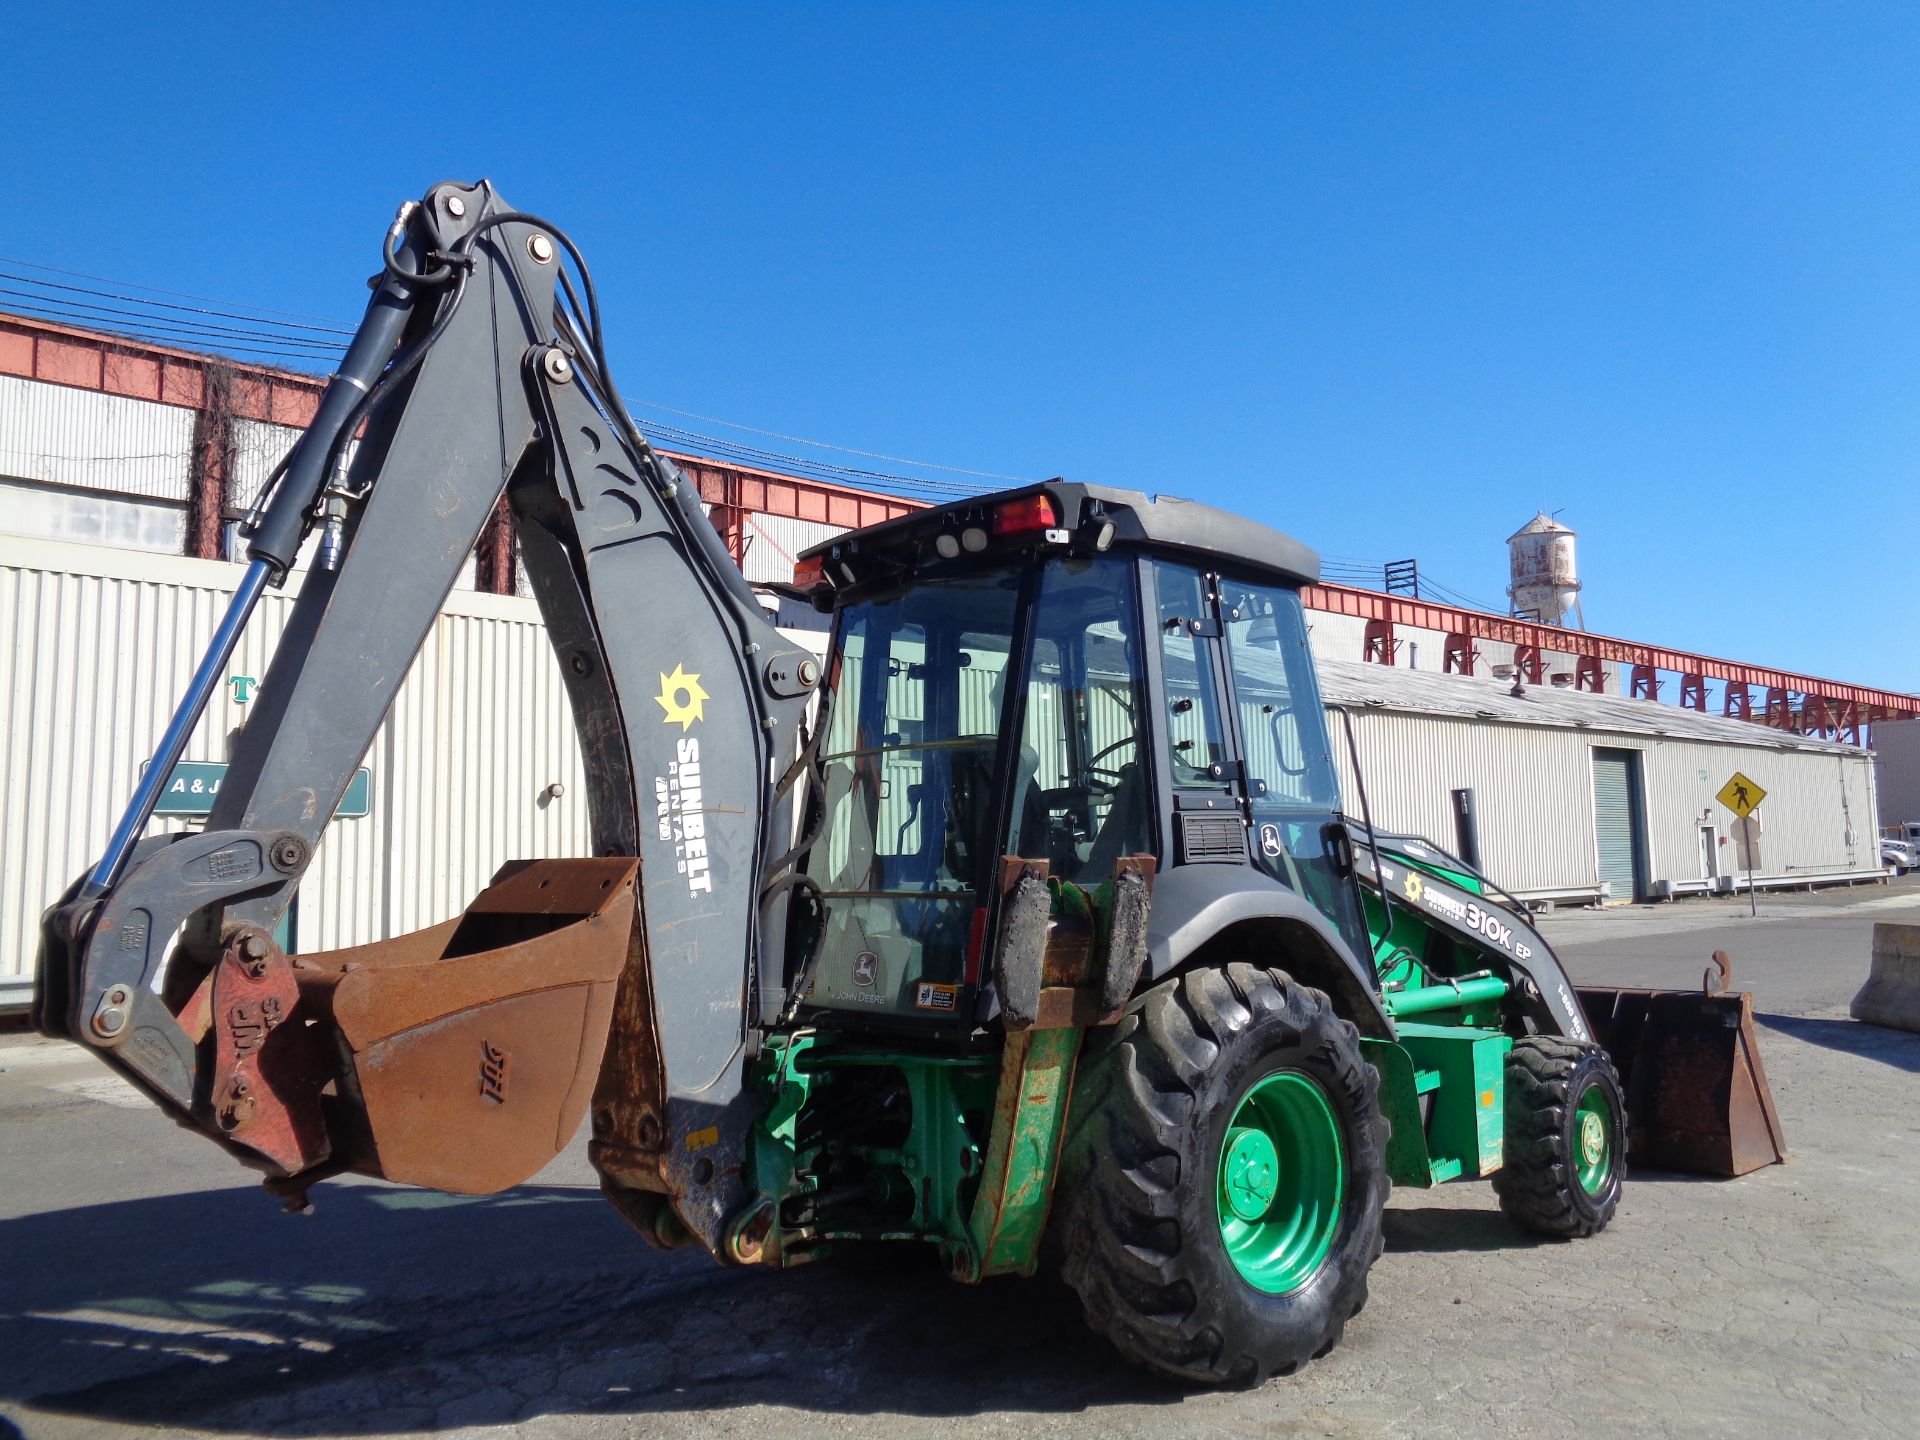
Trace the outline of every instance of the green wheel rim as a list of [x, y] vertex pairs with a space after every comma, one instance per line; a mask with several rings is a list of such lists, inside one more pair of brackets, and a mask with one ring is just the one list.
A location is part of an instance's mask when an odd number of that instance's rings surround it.
[[1582, 1093], [1576, 1107], [1572, 1135], [1576, 1177], [1583, 1190], [1590, 1195], [1598, 1195], [1606, 1186], [1614, 1168], [1614, 1109], [1609, 1096], [1600, 1084], [1590, 1084]]
[[1240, 1276], [1260, 1291], [1282, 1295], [1303, 1287], [1325, 1263], [1341, 1221], [1346, 1181], [1345, 1147], [1341, 1126], [1325, 1093], [1315, 1081], [1302, 1073], [1289, 1071], [1270, 1075], [1257, 1082], [1238, 1103], [1223, 1138], [1218, 1166], [1217, 1213], [1224, 1249]]

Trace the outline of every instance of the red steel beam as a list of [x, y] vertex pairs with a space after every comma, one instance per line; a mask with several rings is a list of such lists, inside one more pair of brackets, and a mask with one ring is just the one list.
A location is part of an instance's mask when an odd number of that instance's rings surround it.
[[83, 330], [33, 318], [0, 314], [0, 372], [67, 386], [196, 409], [207, 406], [211, 374], [222, 371], [231, 376], [230, 416], [293, 426], [309, 424], [325, 381], [320, 377]]
[[[31, 317], [0, 314], [0, 373], [202, 410], [210, 404], [210, 373], [217, 368], [231, 375], [229, 415], [291, 426], [309, 423], [325, 383], [322, 377], [70, 327]], [[1589, 681], [1603, 662], [1721, 680], [1733, 687], [1758, 686], [1769, 692], [1772, 724], [1792, 724], [1783, 698], [1790, 692], [1847, 707], [1857, 723], [1920, 716], [1920, 697], [1577, 631], [1374, 591], [1325, 583], [1306, 587], [1304, 601], [1311, 608], [1385, 624], [1373, 633], [1392, 637], [1394, 625], [1429, 629], [1462, 640], [1460, 660], [1471, 654], [1471, 640], [1484, 640], [1577, 656]], [[722, 507], [717, 517], [724, 535], [733, 512], [770, 514], [854, 528], [922, 509], [925, 502], [674, 452], [664, 452], [690, 474], [705, 502]], [[735, 545], [744, 550], [744, 526], [734, 525]]]
[[1875, 719], [1920, 717], [1920, 696], [1885, 690], [1558, 627], [1352, 587], [1323, 583], [1305, 587], [1303, 598], [1308, 607], [1329, 613], [1437, 631], [1444, 635], [1466, 634], [1476, 639], [1563, 653], [1631, 667], [1640, 665], [1784, 693], [1790, 691], [1880, 712]]
[[[0, 373], [203, 411], [211, 407], [218, 380], [224, 376], [227, 392], [225, 416], [299, 427], [310, 423], [325, 385], [324, 377], [158, 345], [121, 336], [83, 330], [31, 317], [0, 314]], [[723, 507], [716, 520], [732, 523], [730, 548], [737, 562], [744, 552], [744, 513], [757, 512], [854, 528], [890, 519], [923, 507], [925, 502], [664, 450], [693, 479], [706, 503]]]

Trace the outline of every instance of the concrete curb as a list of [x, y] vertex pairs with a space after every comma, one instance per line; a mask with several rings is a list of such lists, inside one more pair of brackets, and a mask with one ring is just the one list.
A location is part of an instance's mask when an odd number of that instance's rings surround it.
[[1920, 925], [1879, 922], [1875, 923], [1869, 979], [1852, 1000], [1849, 1012], [1855, 1020], [1920, 1033]]

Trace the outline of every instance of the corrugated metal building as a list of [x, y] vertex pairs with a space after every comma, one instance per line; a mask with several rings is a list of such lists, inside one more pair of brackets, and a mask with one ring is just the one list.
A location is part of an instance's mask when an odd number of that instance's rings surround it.
[[[1454, 844], [1451, 790], [1475, 790], [1483, 857], [1492, 875], [1523, 895], [1594, 898], [1601, 894], [1604, 832], [1595, 775], [1612, 763], [1625, 789], [1628, 878], [1612, 894], [1701, 891], [1739, 869], [1737, 835], [1712, 795], [1737, 767], [1767, 788], [1757, 860], [1762, 885], [1868, 878], [1878, 873], [1873, 772], [1866, 751], [1642, 701], [1544, 687], [1514, 699], [1504, 682], [1320, 658], [1327, 698], [1350, 709], [1376, 821]], [[300, 895], [290, 943], [308, 951], [387, 938], [455, 915], [505, 859], [584, 853], [587, 830], [579, 753], [558, 675], [532, 600], [459, 590], [449, 600], [368, 755], [372, 813], [332, 826]], [[0, 535], [0, 677], [8, 823], [0, 829], [0, 1005], [26, 999], [39, 911], [94, 858], [241, 571], [235, 564]], [[292, 603], [292, 592], [269, 595], [243, 641], [232, 673], [260, 677]], [[229, 686], [194, 736], [187, 759], [219, 762], [246, 708]], [[1352, 766], [1335, 727], [1350, 807], [1358, 809]]]
[[[1527, 687], [1516, 697], [1511, 681], [1431, 673], [1321, 657], [1317, 659], [1326, 701], [1349, 713], [1374, 821], [1385, 829], [1426, 835], [1448, 849], [1457, 848], [1454, 790], [1472, 790], [1481, 857], [1488, 874], [1523, 898], [1628, 899], [1723, 890], [1747, 883], [1740, 826], [1715, 797], [1737, 769], [1767, 792], [1755, 819], [1754, 873], [1761, 888], [1880, 879], [1875, 824], [1875, 780], [1870, 751], [1641, 700], [1548, 687]], [[1337, 713], [1330, 717], [1348, 808], [1360, 812], [1353, 764]]]
[[[8, 791], [0, 842], [0, 1006], [25, 999], [39, 911], [94, 858], [210, 631], [239, 568], [208, 557], [230, 553], [230, 527], [313, 410], [319, 378], [10, 315], [0, 318], [0, 725]], [[1792, 733], [1791, 685], [1817, 685], [1832, 709], [1818, 717], [1833, 733], [1902, 697], [1741, 667], [1335, 585], [1308, 589], [1313, 641], [1332, 692], [1351, 699], [1378, 818], [1452, 843], [1449, 789], [1477, 790], [1487, 864], [1512, 887], [1541, 894], [1597, 895], [1603, 843], [1618, 868], [1620, 844], [1603, 836], [1595, 815], [1627, 818], [1634, 888], [1701, 888], [1730, 869], [1731, 834], [1710, 801], [1724, 771], [1742, 767], [1770, 789], [1758, 859], [1764, 878], [1780, 883], [1859, 876], [1876, 868], [1872, 782], [1859, 749], [1806, 741]], [[504, 859], [579, 853], [587, 835], [576, 741], [534, 604], [513, 594], [513, 571], [494, 562], [479, 592], [471, 559], [370, 753], [372, 813], [334, 825], [301, 892], [292, 942], [307, 951], [389, 937], [455, 915]], [[749, 579], [786, 579], [796, 553], [847, 528], [893, 518], [921, 502], [749, 467], [680, 456]], [[1695, 668], [1739, 686], [1767, 686], [1767, 726], [1708, 718], [1699, 674], [1681, 676], [1679, 706], [1540, 687], [1515, 716], [1501, 711], [1506, 683], [1433, 673], [1529, 659], [1548, 677], [1568, 673], [1589, 692], [1646, 687], [1657, 669]], [[270, 594], [243, 643], [235, 674], [261, 676], [292, 597]], [[229, 690], [194, 740], [188, 759], [218, 762], [245, 705]]]
[[[371, 814], [331, 825], [299, 894], [290, 941], [304, 951], [356, 944], [407, 932], [456, 915], [506, 859], [584, 854], [587, 840], [585, 792], [572, 716], [533, 600], [456, 590], [430, 633], [364, 763], [371, 773]], [[0, 734], [6, 780], [5, 826], [0, 826], [0, 1005], [26, 1000], [41, 910], [98, 855], [243, 569], [234, 564], [0, 535]], [[267, 593], [235, 656], [233, 675], [261, 677], [297, 592], [297, 577], [285, 592]], [[187, 761], [224, 761], [230, 732], [245, 721], [244, 686], [228, 686], [213, 703], [185, 753]], [[190, 822], [155, 820], [154, 833]]]

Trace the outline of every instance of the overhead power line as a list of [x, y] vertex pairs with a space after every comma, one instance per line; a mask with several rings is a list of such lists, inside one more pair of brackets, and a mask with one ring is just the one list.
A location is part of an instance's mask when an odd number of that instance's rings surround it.
[[71, 312], [32, 302], [13, 301], [6, 306], [7, 312], [71, 325], [86, 323], [88, 328], [177, 348], [202, 348], [216, 353], [251, 359], [271, 358], [299, 362], [286, 367], [311, 371], [327, 369], [326, 357], [308, 349], [285, 349], [279, 343], [207, 336], [193, 331], [165, 327], [158, 323], [127, 323], [105, 324]]
[[[337, 341], [322, 341], [254, 329], [180, 320], [169, 317], [154, 318], [133, 310], [58, 297], [45, 297], [33, 291], [10, 286], [0, 286], [0, 294], [28, 301], [41, 308], [71, 314], [78, 318], [97, 318], [104, 322], [116, 318], [132, 319], [145, 328], [165, 328], [176, 333], [205, 335], [213, 340], [230, 339], [245, 341], [271, 339], [278, 343], [310, 350], [322, 355], [337, 355], [345, 348]], [[0, 279], [13, 278], [0, 271]]]
[[[211, 351], [323, 373], [334, 365], [354, 331], [316, 317], [201, 296], [0, 256], [0, 291], [8, 308], [24, 315], [121, 334], [152, 343]], [[1023, 477], [901, 457], [708, 416], [655, 401], [635, 405], [652, 416], [670, 416], [826, 452], [909, 468], [904, 471], [857, 465], [815, 455], [799, 454], [650, 417], [644, 428], [665, 445], [694, 452], [717, 461], [779, 472], [859, 489], [892, 492], [918, 499], [947, 500], [984, 493], [1006, 483], [1032, 483]]]
[[1006, 480], [1018, 484], [1035, 483], [1031, 478], [969, 469], [844, 446], [690, 412], [654, 402], [629, 400], [629, 406], [675, 415], [731, 429], [847, 454], [925, 469], [988, 479]]
[[322, 321], [330, 318], [254, 305], [170, 290], [53, 266], [9, 256], [0, 256], [0, 265], [10, 265], [51, 274], [63, 275], [73, 279], [83, 279], [117, 287], [121, 290], [135, 290], [154, 295], [165, 295], [180, 299], [201, 301], [210, 305], [230, 306], [265, 316], [284, 316], [291, 320]]

